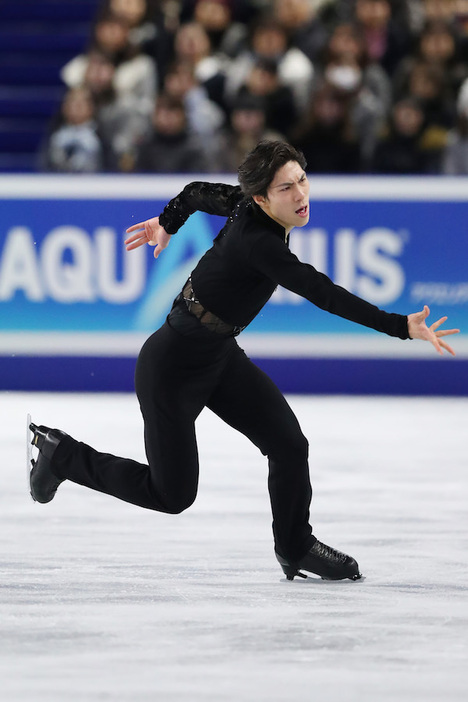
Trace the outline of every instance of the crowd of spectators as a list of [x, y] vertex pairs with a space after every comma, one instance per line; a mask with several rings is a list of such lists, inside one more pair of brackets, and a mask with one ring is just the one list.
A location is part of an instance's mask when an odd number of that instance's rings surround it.
[[86, 50], [63, 67], [61, 75], [67, 92], [45, 139], [41, 157], [44, 170], [55, 172], [172, 173], [235, 172], [248, 151], [262, 138], [283, 139], [304, 151], [310, 174], [468, 174], [468, 0], [102, 0]]

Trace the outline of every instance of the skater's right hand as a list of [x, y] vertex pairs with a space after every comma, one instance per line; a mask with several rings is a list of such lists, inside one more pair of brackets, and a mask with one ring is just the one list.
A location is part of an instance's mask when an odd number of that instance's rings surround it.
[[154, 257], [157, 258], [163, 249], [167, 247], [170, 241], [171, 237], [159, 223], [159, 217], [154, 217], [131, 226], [126, 231], [127, 234], [134, 234], [125, 240], [126, 250], [130, 251], [139, 247], [145, 244], [155, 247], [154, 253]]

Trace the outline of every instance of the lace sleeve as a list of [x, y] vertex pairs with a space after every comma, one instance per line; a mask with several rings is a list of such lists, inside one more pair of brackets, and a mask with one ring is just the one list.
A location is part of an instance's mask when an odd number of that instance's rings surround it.
[[212, 214], [228, 217], [236, 205], [243, 197], [240, 187], [220, 183], [192, 182], [185, 187], [180, 193], [167, 204], [160, 216], [159, 221], [168, 234], [175, 234], [185, 222], [191, 214], [198, 210]]

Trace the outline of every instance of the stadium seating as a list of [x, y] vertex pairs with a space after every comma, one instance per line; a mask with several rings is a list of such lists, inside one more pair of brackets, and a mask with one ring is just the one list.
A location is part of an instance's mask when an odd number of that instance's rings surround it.
[[64, 90], [59, 71], [64, 64], [83, 50], [89, 41], [90, 27], [101, 0], [1, 0], [0, 9], [0, 172], [34, 172], [37, 167], [37, 153], [51, 117], [58, 109]]

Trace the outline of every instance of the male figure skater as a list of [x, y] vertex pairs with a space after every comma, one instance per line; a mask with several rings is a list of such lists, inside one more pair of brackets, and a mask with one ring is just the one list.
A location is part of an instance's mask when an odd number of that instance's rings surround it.
[[351, 557], [318, 541], [309, 523], [309, 508], [312, 494], [308, 463], [308, 443], [288, 403], [271, 379], [248, 359], [234, 338], [255, 318], [279, 284], [301, 295], [324, 310], [392, 336], [427, 340], [440, 352], [455, 353], [441, 338], [459, 330], [436, 331], [446, 317], [427, 327], [428, 308], [407, 316], [387, 313], [346, 291], [291, 253], [288, 247], [289, 232], [296, 226], [302, 227], [309, 221], [309, 188], [303, 155], [283, 142], [263, 141], [247, 157], [239, 170], [240, 186], [192, 182], [166, 206], [162, 214], [128, 228], [127, 250], [146, 244], [154, 245], [156, 259], [192, 212], [199, 210], [228, 217], [227, 222], [197, 265], [173, 305], [165, 323], [143, 345], [136, 364], [135, 385], [144, 421], [145, 448], [149, 465], [99, 452], [56, 429], [31, 424], [33, 443], [39, 451], [30, 474], [31, 496], [40, 503], [51, 501], [60, 483], [67, 479], [148, 509], [174, 514], [187, 509], [196, 498], [199, 471], [194, 422], [205, 406], [247, 437], [268, 457], [269, 469], [268, 485], [273, 516], [274, 549], [278, 560], [288, 580], [307, 571], [328, 579], [360, 579], [358, 563]]

